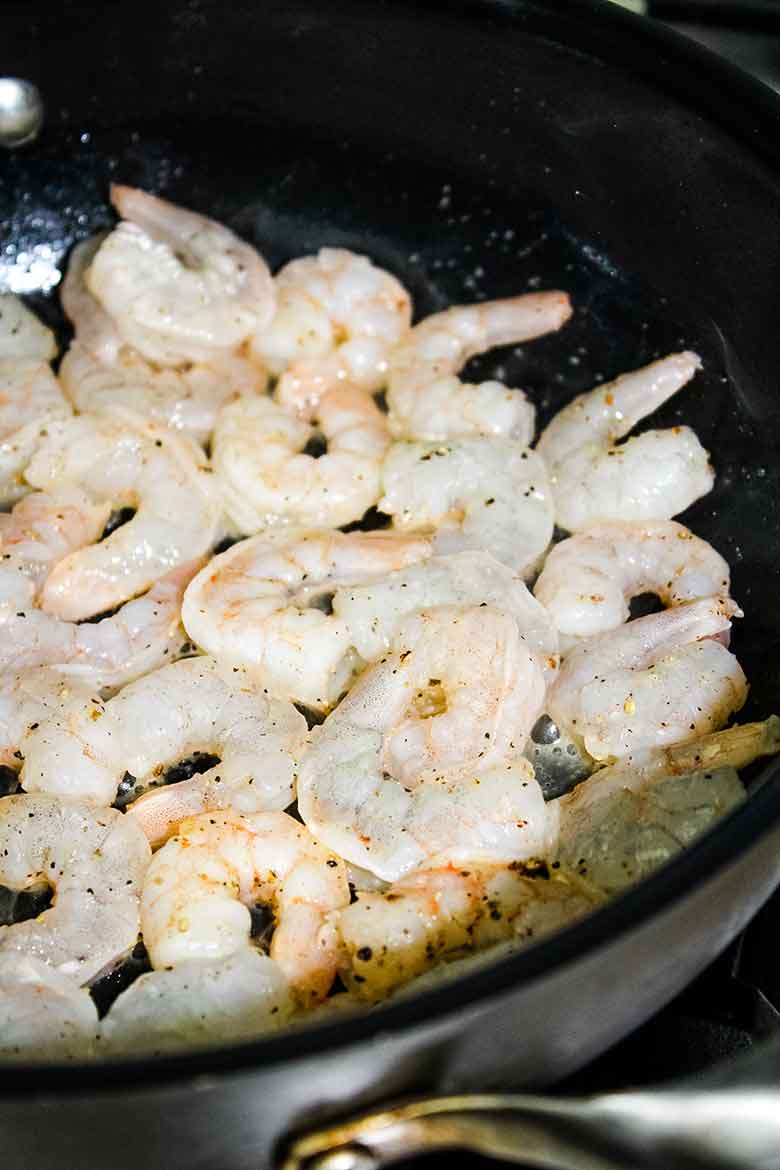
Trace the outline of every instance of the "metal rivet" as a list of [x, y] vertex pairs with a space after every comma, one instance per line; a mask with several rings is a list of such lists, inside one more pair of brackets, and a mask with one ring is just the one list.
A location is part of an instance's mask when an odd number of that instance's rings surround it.
[[31, 142], [39, 135], [44, 119], [44, 107], [42, 98], [37, 86], [28, 81], [11, 77], [0, 77], [0, 147], [15, 148]]
[[350, 1146], [321, 1153], [308, 1163], [308, 1170], [375, 1170], [378, 1164], [377, 1160], [369, 1151]]
[[531, 738], [534, 743], [538, 745], [550, 745], [555, 743], [560, 737], [560, 733], [559, 729], [555, 723], [548, 715], [545, 714], [539, 717], [531, 731]]

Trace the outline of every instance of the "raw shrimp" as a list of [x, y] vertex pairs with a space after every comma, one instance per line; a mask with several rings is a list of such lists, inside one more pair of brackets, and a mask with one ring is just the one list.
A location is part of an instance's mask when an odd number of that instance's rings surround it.
[[390, 653], [363, 674], [344, 700], [312, 734], [312, 744], [299, 770], [298, 804], [301, 815], [314, 834], [349, 861], [391, 881], [418, 867], [463, 860], [507, 861], [545, 853], [556, 836], [555, 816], [549, 816], [530, 764], [519, 755], [545, 697], [543, 670], [521, 640], [514, 617], [487, 607], [442, 607], [420, 613], [400, 624]]
[[636, 522], [670, 519], [711, 489], [715, 477], [706, 452], [691, 428], [678, 426], [664, 430], [652, 430], [616, 445], [637, 423], [665, 402], [692, 378], [702, 364], [695, 353], [674, 354], [575, 398], [552, 419], [538, 441], [537, 450], [548, 463], [555, 502], [556, 522], [567, 530], [578, 531], [604, 521], [621, 520]]
[[21, 497], [29, 488], [24, 482], [24, 470], [51, 422], [57, 419], [67, 418], [72, 412], [49, 365], [57, 350], [53, 335], [14, 295], [1, 295], [0, 300], [0, 504], [8, 504]]
[[351, 634], [345, 622], [316, 608], [317, 597], [341, 585], [380, 579], [388, 573], [429, 555], [431, 542], [423, 538], [384, 532], [357, 532], [346, 534], [334, 531], [282, 529], [243, 541], [211, 560], [187, 588], [181, 616], [190, 638], [201, 648], [219, 658], [253, 667], [273, 693], [290, 697], [315, 709], [327, 708], [339, 698], [360, 663], [351, 648]]
[[249, 1041], [286, 1025], [293, 1010], [288, 984], [279, 964], [247, 946], [226, 958], [185, 962], [172, 968], [156, 970], [143, 974], [115, 1000], [101, 1025], [99, 1046], [103, 1055], [150, 1055], [189, 1048]]
[[372, 264], [368, 258], [340, 248], [323, 248], [315, 255], [298, 258], [285, 265], [275, 276], [278, 305], [276, 314], [269, 327], [253, 337], [251, 351], [280, 379], [277, 392], [280, 402], [297, 409], [313, 409], [327, 391], [346, 381], [369, 393], [380, 390], [386, 379], [389, 355], [407, 331], [412, 318], [409, 294], [395, 277]]
[[405, 982], [447, 959], [486, 948], [504, 940], [535, 941], [595, 908], [602, 900], [598, 892], [572, 873], [548, 869], [545, 864], [473, 865], [467, 862], [462, 865], [412, 872], [382, 892], [360, 892], [355, 902], [334, 916], [345, 952], [346, 965], [341, 974], [351, 992], [362, 1000], [380, 999]]
[[19, 952], [44, 961], [81, 984], [88, 982], [126, 954], [137, 942], [139, 923], [139, 894], [150, 856], [149, 845], [137, 823], [113, 809], [97, 809], [81, 802], [61, 800], [54, 796], [18, 794], [0, 799], [0, 883], [15, 890], [51, 887], [55, 893], [52, 906], [36, 918], [0, 928], [0, 954]]
[[4, 953], [0, 955], [0, 1059], [27, 1063], [82, 1061], [95, 1056], [95, 1044], [99, 1029], [97, 1009], [87, 990], [80, 988], [74, 980], [42, 961], [24, 954]]
[[372, 583], [344, 585], [337, 589], [332, 600], [333, 614], [348, 625], [350, 639], [358, 654], [368, 662], [374, 661], [387, 651], [403, 619], [417, 610], [442, 605], [487, 605], [511, 614], [515, 618], [521, 638], [538, 659], [548, 677], [553, 678], [558, 666], [558, 639], [556, 630], [546, 610], [533, 596], [513, 571], [485, 552], [465, 552], [444, 556], [434, 556], [418, 564], [397, 570]]
[[[224, 408], [218, 415], [212, 444], [214, 469], [219, 479], [227, 513], [240, 532], [251, 533], [281, 522], [336, 527], [358, 520], [380, 495], [382, 458], [390, 440], [385, 417], [368, 394], [347, 383], [330, 390], [320, 399], [310, 421], [268, 398], [243, 399]], [[327, 444], [327, 452], [320, 457], [306, 453], [306, 445], [319, 433]]]
[[568, 645], [615, 628], [628, 620], [630, 599], [647, 592], [656, 594], [665, 606], [675, 606], [710, 596], [728, 598], [730, 586], [729, 565], [711, 545], [675, 521], [649, 521], [638, 525], [616, 521], [598, 525], [561, 542], [552, 548], [534, 588], [535, 595], [549, 612]]
[[493, 379], [476, 385], [463, 383], [456, 375], [469, 358], [497, 346], [524, 342], [558, 329], [571, 317], [569, 297], [562, 292], [541, 292], [469, 306], [454, 307], [424, 319], [397, 345], [391, 357], [387, 394], [390, 428], [397, 437], [438, 441], [464, 434], [506, 435], [528, 446], [534, 438], [535, 410], [522, 391], [514, 390]]
[[596, 760], [622, 756], [646, 748], [694, 739], [725, 724], [730, 714], [744, 704], [748, 686], [738, 661], [714, 636], [728, 632], [736, 608], [731, 601], [711, 597], [654, 614], [582, 642], [566, 656], [547, 703], [549, 715], [579, 739]]
[[137, 189], [112, 184], [111, 200], [122, 219], [99, 246], [86, 273], [86, 286], [108, 314], [123, 342], [139, 351], [146, 358], [165, 366], [211, 359], [216, 352], [232, 350], [269, 323], [275, 308], [275, 290], [267, 266], [256, 250], [219, 223]]
[[63, 310], [73, 326], [79, 348], [87, 351], [100, 364], [112, 364], [117, 358], [122, 344], [122, 340], [110, 316], [89, 290], [86, 283], [86, 275], [95, 255], [107, 236], [108, 232], [102, 232], [75, 245], [69, 257], [66, 272], [61, 288], [60, 299]]
[[[118, 612], [95, 623], [68, 622], [52, 616], [33, 605], [33, 584], [19, 574], [15, 583], [15, 597], [11, 601], [6, 594], [0, 606], [0, 671], [23, 671], [47, 665], [55, 667], [64, 675], [80, 675], [92, 686], [118, 686], [174, 659], [186, 639], [180, 623], [180, 610], [183, 593], [193, 574], [202, 562], [196, 561], [172, 571], [159, 579], [148, 592], [123, 606]], [[28, 587], [26, 596], [21, 595], [22, 582]], [[4, 583], [0, 561], [0, 584]]]
[[219, 538], [222, 515], [219, 500], [202, 451], [193, 441], [116, 406], [100, 416], [82, 416], [60, 424], [41, 445], [25, 474], [31, 485], [47, 489], [64, 482], [76, 484], [98, 501], [110, 502], [113, 508], [133, 507], [137, 514], [102, 541], [63, 557], [48, 575], [39, 595], [42, 608], [57, 617], [75, 622], [104, 612], [148, 589], [161, 575], [204, 554]]
[[166, 769], [192, 755], [215, 753], [221, 758], [219, 764], [187, 780], [157, 788], [130, 806], [133, 815], [154, 846], [166, 838], [182, 818], [213, 809], [229, 807], [246, 812], [285, 808], [293, 799], [296, 761], [307, 735], [306, 719], [290, 704], [267, 698], [262, 687], [245, 669], [222, 665], [205, 656], [174, 662], [135, 681], [106, 703], [93, 694], [86, 703], [80, 695], [26, 734], [20, 747], [25, 758], [21, 779], [24, 789], [75, 797], [102, 805], [110, 805], [126, 772], [134, 777], [139, 792], [159, 783]]
[[144, 884], [141, 915], [143, 935], [153, 966], [160, 968], [196, 959], [221, 959], [241, 951], [249, 945], [251, 926], [249, 906], [260, 902], [271, 905], [276, 923], [269, 954], [281, 967], [296, 998], [304, 1003], [316, 1003], [327, 995], [336, 973], [338, 961], [337, 939], [327, 916], [350, 902], [344, 863], [314, 840], [307, 829], [285, 813], [257, 813], [243, 816], [219, 811], [185, 820], [177, 832], [153, 858]]
[[71, 345], [60, 366], [59, 377], [65, 393], [79, 412], [99, 411], [115, 405], [125, 406], [162, 424], [184, 432], [203, 444], [211, 434], [219, 410], [225, 403], [263, 393], [268, 378], [263, 370], [240, 355], [225, 353], [197, 363], [175, 368], [155, 366], [130, 349], [123, 348], [113, 363], [100, 362], [85, 345], [76, 340]]
[[377, 506], [393, 517], [395, 525], [403, 532], [436, 528], [435, 551], [445, 553], [476, 549], [491, 553], [495, 558], [525, 576], [535, 571], [553, 535], [553, 506], [545, 465], [539, 455], [511, 439], [477, 436], [449, 440], [444, 443], [396, 442], [386, 454], [383, 473], [384, 495]]
[[736, 771], [759, 757], [780, 752], [780, 720], [773, 716], [765, 722], [732, 727], [684, 745], [641, 751], [599, 771], [559, 801], [561, 817], [560, 859], [572, 866], [607, 893], [616, 893], [661, 865], [744, 799], [745, 791]]

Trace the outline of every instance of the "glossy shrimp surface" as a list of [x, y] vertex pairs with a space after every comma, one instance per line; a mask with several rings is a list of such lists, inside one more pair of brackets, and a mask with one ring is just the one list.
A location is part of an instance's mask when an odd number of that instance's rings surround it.
[[108, 502], [113, 509], [133, 508], [135, 515], [100, 542], [72, 552], [61, 559], [48, 575], [40, 593], [40, 606], [55, 617], [76, 621], [100, 614], [150, 588], [160, 576], [206, 553], [220, 536], [223, 512], [203, 452], [191, 440], [117, 406], [101, 415], [84, 415], [52, 428], [25, 472], [29, 483], [46, 491], [62, 481], [80, 487], [98, 501]]
[[[390, 441], [386, 420], [370, 396], [353, 385], [335, 385], [308, 413], [297, 413], [268, 398], [245, 399], [229, 405], [218, 415], [213, 442], [213, 464], [227, 512], [238, 530], [247, 535], [281, 523], [337, 527], [359, 519], [380, 498], [382, 458]], [[327, 447], [320, 456], [305, 451], [308, 443], [319, 435]]]
[[724, 726], [731, 713], [743, 706], [747, 693], [745, 676], [737, 660], [716, 637], [728, 633], [735, 606], [730, 602], [712, 597], [641, 618], [608, 633], [584, 641], [567, 655], [547, 702], [549, 714], [579, 740], [596, 760], [624, 756], [641, 749], [689, 740]]
[[316, 1003], [325, 997], [335, 977], [338, 959], [337, 939], [327, 916], [350, 902], [344, 863], [312, 837], [307, 828], [283, 813], [257, 813], [243, 816], [222, 812], [191, 818], [181, 824], [178, 831], [153, 858], [144, 883], [141, 914], [144, 939], [154, 967], [174, 967], [191, 960], [217, 960], [245, 951], [250, 945], [251, 918], [248, 907], [259, 902], [271, 905], [276, 922], [270, 952], [289, 982], [292, 993], [303, 1003]]
[[329, 708], [343, 693], [360, 663], [355, 654], [350, 626], [336, 615], [323, 612], [316, 604], [319, 597], [341, 586], [382, 579], [388, 574], [430, 554], [430, 542], [424, 538], [388, 532], [357, 532], [346, 534], [329, 530], [280, 529], [240, 542], [210, 561], [188, 587], [181, 612], [189, 637], [205, 651], [256, 670], [270, 691], [320, 709]]
[[407, 331], [412, 317], [409, 294], [394, 276], [373, 264], [368, 258], [340, 248], [323, 248], [315, 255], [298, 258], [285, 265], [274, 279], [277, 297], [277, 311], [267, 328], [254, 335], [251, 353], [279, 377], [278, 398], [284, 405], [303, 410], [315, 408], [326, 392], [347, 381], [370, 394], [380, 389], [386, 380], [390, 356]]
[[21, 497], [29, 488], [24, 479], [24, 471], [52, 420], [67, 418], [73, 412], [52, 371], [50, 362], [56, 353], [56, 343], [53, 335], [16, 296], [0, 294], [0, 503], [8, 504]]
[[4, 1061], [24, 1063], [80, 1063], [95, 1056], [99, 1027], [97, 1009], [87, 990], [80, 987], [77, 982], [46, 962], [23, 953], [0, 953], [0, 1058]]
[[730, 573], [728, 563], [714, 548], [682, 525], [672, 521], [650, 521], [642, 524], [615, 522], [597, 525], [559, 543], [552, 548], [534, 588], [534, 594], [550, 614], [566, 642], [575, 642], [617, 627], [629, 619], [629, 603], [635, 596], [652, 592], [668, 607], [712, 596], [729, 597]]
[[387, 395], [392, 433], [401, 438], [440, 440], [467, 434], [506, 435], [528, 446], [534, 438], [535, 410], [521, 390], [512, 390], [498, 381], [488, 381], [475, 385], [462, 382], [456, 375], [469, 358], [496, 346], [521, 343], [559, 329], [572, 314], [568, 295], [560, 292], [542, 292], [468, 306], [458, 306], [426, 318], [407, 335], [394, 350], [390, 364]]
[[[228, 808], [251, 811], [285, 808], [293, 799], [296, 761], [306, 738], [306, 720], [290, 704], [267, 698], [263, 687], [244, 669], [221, 665], [207, 657], [185, 659], [143, 676], [106, 702], [93, 694], [85, 703], [81, 694], [29, 731], [21, 745], [25, 760], [21, 778], [25, 789], [76, 797], [102, 805], [111, 804], [126, 773], [134, 777], [136, 791], [150, 790], [130, 806], [130, 814], [155, 846], [165, 839], [185, 817], [213, 809]], [[188, 779], [155, 788], [168, 768], [197, 754], [218, 756], [219, 763]]]
[[484, 551], [523, 575], [531, 575], [539, 565], [553, 536], [553, 503], [545, 465], [539, 455], [511, 439], [476, 436], [437, 442], [397, 442], [388, 450], [383, 467], [383, 495], [379, 503], [380, 510], [391, 515], [396, 526], [403, 531], [435, 530], [435, 550], [444, 554], [472, 549]]
[[316, 836], [348, 860], [389, 881], [416, 868], [465, 859], [511, 860], [545, 852], [556, 832], [554, 817], [549, 816], [531, 766], [520, 755], [525, 739], [541, 709], [546, 689], [542, 669], [523, 643], [513, 617], [487, 607], [441, 607], [420, 613], [402, 624], [387, 655], [362, 675], [345, 699], [312, 734], [312, 744], [299, 770], [298, 804], [301, 815]]
[[189, 361], [208, 360], [220, 351], [231, 351], [271, 320], [275, 305], [274, 286], [267, 266], [257, 251], [221, 224], [137, 189], [114, 184], [110, 197], [121, 219], [97, 249], [85, 274], [86, 287], [107, 313], [122, 341], [151, 361], [173, 366]]
[[0, 884], [14, 890], [51, 888], [55, 893], [52, 905], [36, 918], [0, 927], [0, 955], [21, 953], [43, 961], [82, 985], [109, 968], [130, 951], [138, 939], [141, 884], [151, 855], [146, 838], [135, 822], [116, 811], [50, 796], [19, 794], [0, 799]]
[[555, 504], [555, 520], [560, 527], [575, 532], [604, 521], [623, 520], [633, 522], [669, 519], [711, 490], [714, 478], [708, 455], [691, 429], [684, 426], [649, 431], [618, 444], [636, 424], [673, 396], [693, 377], [702, 364], [696, 353], [676, 353], [575, 398], [555, 416], [542, 433], [536, 448], [549, 466]]

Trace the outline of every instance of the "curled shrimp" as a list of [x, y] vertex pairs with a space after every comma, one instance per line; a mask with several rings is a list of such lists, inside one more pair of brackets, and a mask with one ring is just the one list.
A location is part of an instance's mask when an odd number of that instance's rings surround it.
[[571, 872], [548, 869], [546, 865], [516, 863], [500, 866], [466, 863], [423, 870], [406, 875], [383, 891], [359, 892], [355, 902], [334, 916], [344, 950], [344, 964], [341, 974], [351, 993], [361, 1000], [379, 1000], [404, 983], [441, 964], [512, 939], [516, 944], [536, 940], [596, 908], [602, 900], [598, 892]]
[[428, 539], [385, 532], [356, 532], [348, 534], [326, 530], [282, 529], [243, 541], [211, 560], [187, 588], [182, 608], [182, 619], [190, 638], [201, 648], [219, 658], [251, 667], [274, 694], [288, 696], [317, 710], [329, 707], [340, 697], [360, 663], [353, 650], [349, 627], [344, 621], [315, 607], [319, 596], [339, 586], [378, 579], [393, 570], [417, 561], [431, 552]]
[[203, 453], [192, 440], [116, 407], [100, 416], [80, 416], [52, 428], [25, 472], [30, 484], [47, 490], [61, 482], [78, 485], [98, 501], [109, 502], [113, 508], [134, 507], [136, 515], [101, 542], [63, 556], [48, 575], [40, 591], [40, 607], [57, 617], [75, 622], [104, 612], [142, 593], [166, 573], [206, 553], [219, 538], [222, 512]]
[[0, 1057], [3, 1061], [38, 1062], [81, 1062], [94, 1056], [99, 1027], [97, 1009], [88, 991], [47, 963], [22, 953], [1, 953], [0, 958]]
[[746, 793], [736, 771], [762, 756], [780, 752], [780, 720], [775, 716], [764, 722], [732, 727], [685, 744], [641, 751], [600, 770], [560, 800], [561, 828], [559, 857], [564, 864], [573, 866], [606, 893], [615, 894], [663, 864], [744, 799]]
[[513, 571], [485, 552], [465, 552], [442, 556], [434, 556], [408, 567], [400, 568], [372, 582], [343, 584], [335, 592], [332, 602], [333, 614], [348, 625], [351, 642], [362, 659], [368, 662], [375, 661], [388, 650], [403, 619], [418, 610], [443, 605], [487, 605], [511, 614], [515, 618], [521, 638], [538, 659], [549, 679], [554, 677], [558, 664], [558, 636], [550, 616]]
[[111, 200], [122, 220], [99, 246], [85, 275], [87, 287], [108, 314], [123, 341], [151, 361], [173, 366], [189, 361], [208, 360], [217, 351], [231, 351], [270, 321], [275, 307], [274, 286], [266, 264], [256, 250], [219, 223], [140, 190], [120, 185], [111, 185]]
[[[180, 621], [180, 609], [184, 590], [201, 562], [197, 561], [180, 567], [160, 578], [144, 595], [125, 604], [114, 614], [94, 623], [69, 622], [55, 617], [36, 607], [33, 600], [33, 585], [20, 576], [15, 582], [15, 599], [4, 595], [0, 608], [0, 670], [24, 672], [36, 667], [55, 667], [65, 677], [81, 676], [90, 687], [119, 686], [175, 658], [185, 640]], [[26, 596], [21, 596], [20, 582], [28, 589]], [[0, 587], [4, 583], [0, 561]]]
[[[92, 693], [86, 702], [81, 693], [25, 734], [21, 746], [25, 760], [20, 780], [27, 791], [41, 791], [107, 805], [115, 799], [120, 783], [129, 772], [139, 792], [152, 788], [129, 809], [154, 846], [167, 837], [179, 821], [196, 813], [229, 807], [244, 811], [284, 809], [293, 800], [295, 765], [307, 735], [306, 720], [290, 704], [267, 698], [261, 685], [243, 668], [224, 666], [207, 657], [183, 659], [144, 676], [107, 701]], [[197, 754], [219, 756], [219, 763], [192, 778], [153, 789], [169, 767]]]
[[486, 607], [441, 607], [420, 613], [400, 625], [390, 653], [363, 674], [340, 705], [312, 733], [312, 742], [299, 769], [298, 800], [300, 814], [313, 833], [347, 860], [391, 882], [412, 869], [468, 859], [507, 861], [543, 853], [555, 838], [556, 824], [548, 815], [531, 765], [518, 755], [544, 701], [544, 673], [522, 641], [513, 617]]
[[[281, 522], [306, 525], [338, 527], [359, 519], [380, 497], [382, 458], [390, 440], [384, 415], [365, 392], [345, 383], [326, 392], [306, 419], [268, 398], [243, 399], [224, 408], [218, 416], [213, 439], [213, 465], [222, 489], [225, 509], [238, 530], [249, 534]], [[319, 434], [328, 448], [320, 457], [306, 452], [305, 447]]]
[[277, 962], [248, 947], [225, 958], [185, 962], [173, 967], [150, 971], [140, 976], [114, 1002], [101, 1024], [98, 1049], [101, 1055], [153, 1055], [215, 1045], [245, 1042], [281, 1028], [288, 1022], [294, 1007], [286, 978]]
[[456, 375], [469, 358], [497, 346], [524, 342], [559, 329], [572, 315], [568, 296], [560, 292], [541, 292], [469, 306], [458, 306], [429, 317], [416, 326], [396, 347], [391, 357], [387, 394], [392, 432], [398, 437], [438, 441], [464, 434], [506, 435], [528, 446], [534, 440], [535, 410], [522, 391], [510, 389], [498, 381], [487, 381], [476, 385], [463, 383]]
[[595, 760], [624, 756], [645, 748], [691, 740], [725, 725], [730, 714], [743, 705], [748, 691], [745, 676], [735, 657], [716, 638], [728, 632], [736, 608], [732, 602], [710, 597], [645, 617], [581, 643], [566, 656], [555, 684], [548, 697], [548, 714], [580, 740]]
[[178, 831], [153, 858], [144, 883], [141, 912], [143, 937], [154, 968], [176, 966], [187, 961], [221, 959], [243, 951], [250, 946], [251, 920], [249, 906], [260, 903], [271, 906], [276, 922], [269, 955], [279, 964], [296, 999], [308, 1005], [326, 998], [338, 967], [338, 943], [327, 916], [350, 902], [344, 862], [315, 841], [307, 829], [284, 813], [257, 813], [243, 816], [222, 812], [194, 817], [182, 823]]
[[56, 353], [56, 344], [52, 333], [14, 295], [1, 295], [0, 300], [0, 503], [7, 504], [19, 499], [29, 488], [24, 481], [24, 472], [50, 422], [71, 416], [72, 410], [63, 394], [49, 363]]
[[27, 581], [37, 589], [56, 562], [71, 552], [99, 540], [110, 517], [111, 505], [104, 501], [97, 501], [76, 484], [56, 485], [51, 492], [33, 491], [17, 502], [10, 513], [0, 513], [0, 600], [12, 599], [17, 593], [20, 599], [26, 598], [28, 592]]
[[218, 412], [226, 403], [261, 393], [265, 388], [267, 379], [264, 371], [240, 355], [227, 353], [177, 368], [155, 366], [127, 348], [122, 349], [112, 364], [100, 362], [80, 340], [74, 340], [60, 365], [59, 376], [63, 391], [79, 412], [97, 412], [116, 405], [127, 407], [152, 420], [187, 434], [203, 444], [212, 432]]
[[44, 795], [18, 794], [0, 799], [0, 883], [13, 890], [52, 889], [55, 896], [52, 905], [36, 918], [0, 927], [0, 955], [19, 952], [44, 961], [83, 985], [121, 959], [136, 943], [139, 929], [139, 895], [150, 856], [150, 848], [138, 824], [117, 811]]
[[19, 771], [24, 758], [19, 746], [26, 733], [72, 700], [77, 693], [84, 700], [88, 700], [91, 687], [79, 679], [71, 680], [55, 669], [48, 667], [21, 671], [14, 675], [4, 671], [0, 679], [0, 765]]
[[442, 443], [396, 442], [389, 450], [384, 460], [383, 479], [384, 494], [377, 506], [392, 516], [395, 526], [403, 532], [436, 529], [435, 552], [450, 553], [467, 549], [484, 551], [523, 575], [534, 573], [553, 535], [553, 506], [545, 465], [539, 455], [511, 439], [477, 436], [448, 440]]
[[[80, 346], [95, 358], [98, 363], [109, 365], [116, 361], [122, 344], [122, 340], [110, 316], [90, 291], [86, 283], [86, 276], [93, 259], [107, 236], [108, 232], [102, 232], [76, 244], [70, 254], [60, 292], [61, 306], [73, 327]], [[75, 376], [70, 380], [75, 384]]]
[[537, 449], [549, 465], [558, 525], [570, 531], [578, 531], [604, 521], [623, 520], [634, 522], [670, 519], [711, 489], [714, 477], [708, 456], [693, 431], [687, 427], [653, 430], [616, 445], [637, 423], [665, 402], [692, 378], [702, 364], [696, 353], [676, 353], [575, 398], [552, 419], [538, 440]]
[[325, 393], [345, 381], [369, 393], [382, 389], [387, 373], [390, 352], [407, 331], [412, 317], [409, 294], [395, 277], [371, 263], [370, 259], [341, 248], [323, 248], [315, 255], [298, 258], [285, 265], [276, 275], [277, 311], [269, 326], [252, 338], [251, 353], [280, 378], [277, 393], [280, 402], [299, 410], [315, 408]]
[[614, 629], [630, 618], [629, 602], [642, 593], [654, 593], [665, 606], [675, 606], [711, 596], [729, 598], [730, 574], [728, 563], [711, 545], [675, 521], [650, 521], [640, 524], [615, 521], [598, 525], [561, 542], [552, 548], [534, 588], [534, 594], [549, 612], [567, 644]]

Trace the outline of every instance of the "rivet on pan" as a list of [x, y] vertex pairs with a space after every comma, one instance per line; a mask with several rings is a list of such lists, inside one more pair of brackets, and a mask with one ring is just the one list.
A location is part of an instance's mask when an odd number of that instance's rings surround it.
[[12, 77], [0, 77], [0, 147], [15, 148], [31, 142], [39, 135], [44, 119], [44, 105], [39, 89], [32, 82]]
[[531, 731], [531, 738], [534, 743], [538, 745], [550, 745], [556, 742], [560, 737], [560, 733], [559, 729], [553, 720], [548, 715], [544, 714], [536, 721]]

